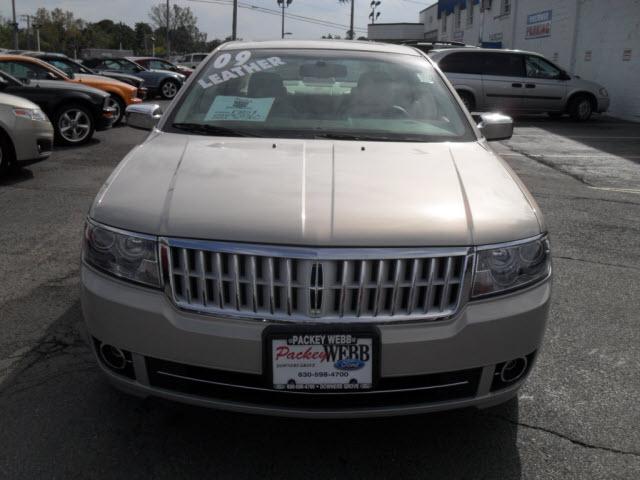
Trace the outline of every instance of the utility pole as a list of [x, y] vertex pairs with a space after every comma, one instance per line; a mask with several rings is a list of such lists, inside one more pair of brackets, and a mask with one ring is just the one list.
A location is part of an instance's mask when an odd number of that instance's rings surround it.
[[289, 7], [293, 0], [277, 0], [278, 5], [280, 5], [282, 9], [282, 21], [281, 38], [284, 39], [285, 37], [285, 8]]
[[37, 51], [39, 52], [41, 51], [40, 42], [40, 29], [41, 25], [39, 24], [34, 23], [33, 26], [36, 32], [36, 39]]
[[18, 35], [18, 24], [16, 20], [15, 0], [12, 0], [12, 4], [13, 22], [12, 26], [13, 28], [13, 46], [15, 50], [19, 50]]
[[238, 4], [238, 0], [233, 0], [233, 5], [232, 26], [232, 40], [236, 40], [237, 38], [237, 20]]
[[167, 22], [166, 29], [166, 56], [169, 57], [171, 52], [170, 45], [170, 0], [166, 0], [166, 18]]
[[349, 39], [353, 41], [355, 36], [354, 27], [354, 4], [355, 0], [351, 0], [351, 5], [350, 24]]

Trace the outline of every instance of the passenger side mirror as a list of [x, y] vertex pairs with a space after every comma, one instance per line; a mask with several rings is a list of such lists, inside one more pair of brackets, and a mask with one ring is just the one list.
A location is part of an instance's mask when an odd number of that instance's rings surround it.
[[145, 130], [151, 130], [156, 127], [162, 116], [162, 110], [159, 104], [138, 104], [127, 107], [125, 112], [126, 120], [128, 126]]
[[480, 121], [477, 126], [480, 131], [487, 141], [505, 140], [511, 138], [513, 133], [513, 121], [511, 117], [498, 113], [484, 113], [480, 115]]

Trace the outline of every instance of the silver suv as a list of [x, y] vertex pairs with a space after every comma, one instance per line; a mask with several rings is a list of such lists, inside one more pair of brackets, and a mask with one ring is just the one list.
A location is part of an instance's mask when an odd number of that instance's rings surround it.
[[488, 147], [487, 140], [511, 137], [513, 122], [502, 114], [485, 114], [476, 126], [441, 73], [424, 54], [408, 47], [361, 42], [275, 41], [224, 44], [205, 62], [161, 118], [158, 105], [137, 105], [128, 109], [127, 124], [154, 128], [147, 140], [128, 154], [104, 185], [89, 212], [84, 237], [82, 276], [82, 309], [100, 365], [112, 382], [129, 392], [233, 410], [280, 415], [327, 417], [406, 414], [469, 406], [488, 406], [513, 397], [530, 371], [543, 336], [549, 306], [551, 266], [546, 226], [535, 202], [510, 167]]
[[478, 49], [459, 48], [461, 49], [432, 50], [429, 55], [446, 75], [470, 111], [500, 111], [518, 113], [542, 113], [547, 112], [552, 116], [558, 116], [566, 113], [576, 120], [583, 121], [589, 119], [593, 112], [605, 112], [609, 106], [609, 97], [606, 89], [601, 85], [572, 76], [545, 58], [536, 53], [514, 50]]

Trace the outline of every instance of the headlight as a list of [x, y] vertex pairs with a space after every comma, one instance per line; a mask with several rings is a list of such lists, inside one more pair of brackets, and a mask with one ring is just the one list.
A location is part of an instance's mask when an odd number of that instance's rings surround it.
[[479, 250], [477, 254], [476, 265], [472, 294], [474, 298], [520, 288], [546, 278], [551, 272], [551, 259], [548, 239], [544, 237], [534, 241], [516, 245]]
[[604, 87], [599, 89], [599, 94], [603, 97], [608, 97], [608, 93], [606, 89]]
[[148, 236], [119, 230], [104, 226], [88, 221], [85, 227], [83, 247], [83, 260], [88, 264], [118, 277], [156, 287], [161, 286], [156, 238]]
[[35, 121], [48, 121], [47, 117], [42, 110], [38, 108], [37, 109], [15, 108], [13, 110], [15, 116], [29, 119]]

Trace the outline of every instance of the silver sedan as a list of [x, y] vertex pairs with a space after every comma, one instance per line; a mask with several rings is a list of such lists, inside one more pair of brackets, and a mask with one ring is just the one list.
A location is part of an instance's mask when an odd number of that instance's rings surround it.
[[30, 164], [48, 158], [52, 152], [53, 138], [54, 134], [52, 125], [44, 112], [35, 104], [28, 100], [16, 96], [0, 93], [0, 170], [5, 170], [11, 167]]

